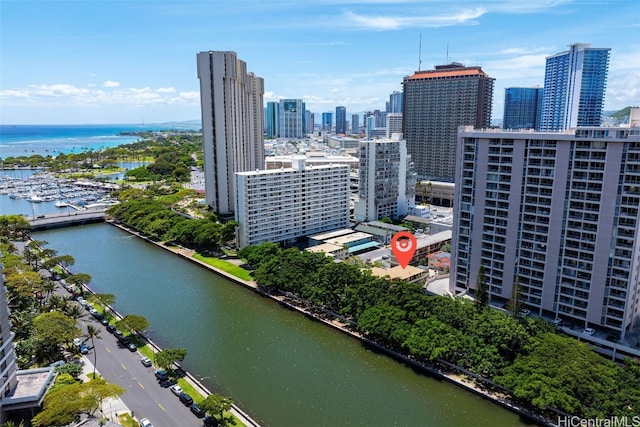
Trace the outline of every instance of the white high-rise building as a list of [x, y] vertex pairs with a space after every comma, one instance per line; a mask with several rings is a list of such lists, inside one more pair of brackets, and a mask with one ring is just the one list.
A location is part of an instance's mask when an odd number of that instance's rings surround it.
[[235, 211], [234, 182], [233, 173], [264, 168], [264, 113], [263, 104], [264, 84], [263, 79], [247, 71], [245, 62], [238, 59], [236, 52], [226, 51], [210, 51], [197, 53], [197, 67], [200, 86], [204, 158], [205, 190], [207, 203], [214, 211], [223, 215], [229, 215]]
[[563, 132], [510, 132], [498, 130], [479, 131], [469, 127], [460, 129], [458, 139], [458, 164], [456, 175], [452, 270], [450, 278], [450, 292], [474, 289], [479, 269], [483, 266], [492, 301], [499, 302], [511, 299], [514, 281], [518, 280], [526, 307], [539, 315], [567, 320], [579, 326], [599, 328], [624, 337], [640, 316], [640, 128], [611, 128], [589, 127], [570, 129]]
[[394, 134], [391, 139], [368, 140], [360, 143], [359, 182], [358, 198], [354, 207], [354, 219], [359, 222], [366, 221], [374, 221], [385, 217], [394, 218], [407, 215], [409, 206], [415, 204], [416, 175], [413, 171], [411, 158], [407, 153], [406, 143], [401, 134]]
[[386, 116], [386, 137], [390, 139], [393, 134], [402, 134], [402, 113], [388, 113]]
[[236, 173], [236, 204], [244, 207], [235, 211], [235, 218], [238, 223], [237, 236], [237, 243], [240, 248], [265, 242], [286, 242], [305, 236], [349, 226], [350, 178], [350, 166], [343, 165], [306, 166], [304, 156], [292, 159], [292, 167], [273, 170], [260, 170]]

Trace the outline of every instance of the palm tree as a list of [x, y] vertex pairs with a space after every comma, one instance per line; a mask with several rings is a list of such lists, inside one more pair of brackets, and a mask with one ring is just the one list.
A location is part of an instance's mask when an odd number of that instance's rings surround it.
[[64, 310], [65, 314], [70, 317], [76, 320], [84, 316], [86, 312], [78, 305], [76, 304], [69, 304], [66, 310]]
[[88, 326], [87, 324], [87, 332], [86, 336], [90, 339], [91, 339], [92, 349], [93, 347], [94, 360], [93, 367], [94, 365], [93, 375], [94, 380], [96, 377], [95, 370], [96, 372], [97, 355], [97, 351], [96, 353], [94, 342], [94, 338], [97, 339], [101, 339], [100, 333], [100, 329], [94, 326], [89, 324]]

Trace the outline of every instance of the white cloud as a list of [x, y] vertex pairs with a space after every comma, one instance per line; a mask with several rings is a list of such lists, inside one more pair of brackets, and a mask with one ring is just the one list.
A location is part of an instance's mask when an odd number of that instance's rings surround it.
[[112, 88], [119, 87], [120, 85], [120, 83], [115, 81], [108, 80], [103, 83], [103, 87]]
[[69, 84], [37, 84], [25, 87], [0, 90], [0, 99], [3, 104], [12, 106], [35, 105], [47, 106], [58, 105], [72, 106], [103, 105], [128, 105], [132, 106], [174, 104], [199, 105], [199, 91], [183, 91], [179, 93], [172, 87], [164, 87], [154, 91], [150, 87], [134, 88], [121, 88], [117, 86], [103, 85], [103, 88], [97, 88], [91, 84], [84, 88]]
[[369, 16], [353, 13], [355, 12], [345, 12], [343, 17], [353, 25], [357, 26], [363, 29], [386, 30], [395, 30], [410, 27], [429, 27], [433, 28], [464, 24], [476, 24], [476, 19], [482, 16], [486, 13], [486, 9], [482, 8], [473, 8], [448, 14], [433, 16], [422, 16], [418, 13], [413, 16]]

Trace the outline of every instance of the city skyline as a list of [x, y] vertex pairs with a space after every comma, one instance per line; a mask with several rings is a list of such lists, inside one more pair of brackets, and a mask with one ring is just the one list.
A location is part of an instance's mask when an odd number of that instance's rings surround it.
[[251, 70], [265, 79], [265, 102], [289, 98], [302, 99], [313, 113], [333, 112], [337, 106], [345, 106], [348, 114], [384, 108], [392, 92], [402, 90], [402, 77], [453, 61], [480, 66], [496, 80], [493, 102], [493, 121], [502, 118], [505, 87], [544, 85], [545, 58], [579, 42], [612, 49], [604, 110], [613, 110], [640, 103], [640, 26], [637, 22], [640, 4], [625, 0], [607, 2], [551, 0], [525, 5], [510, 1], [459, 2], [398, 0], [334, 0], [299, 3], [282, 0], [266, 3], [250, 0], [234, 2], [152, 1], [116, 2], [24, 2], [0, 0], [0, 58], [3, 70], [0, 79], [0, 123], [9, 124], [151, 123], [199, 119], [200, 103], [194, 56], [198, 51], [231, 50], [251, 64]]

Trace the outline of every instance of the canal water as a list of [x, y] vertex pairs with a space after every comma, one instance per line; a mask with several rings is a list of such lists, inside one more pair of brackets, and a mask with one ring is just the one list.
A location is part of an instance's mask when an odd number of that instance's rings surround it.
[[528, 425], [516, 415], [455, 386], [419, 373], [385, 356], [369, 350], [358, 341], [284, 308], [270, 300], [107, 224], [98, 224], [34, 233], [33, 238], [45, 241], [61, 255], [72, 255], [76, 261], [71, 271], [91, 274], [93, 279], [90, 285], [96, 292], [116, 295], [115, 308], [122, 314], [144, 315], [151, 324], [147, 334], [161, 346], [187, 349], [188, 353], [183, 365], [211, 389], [233, 397], [234, 402], [266, 426], [467, 426], [484, 427], [521, 426]]

